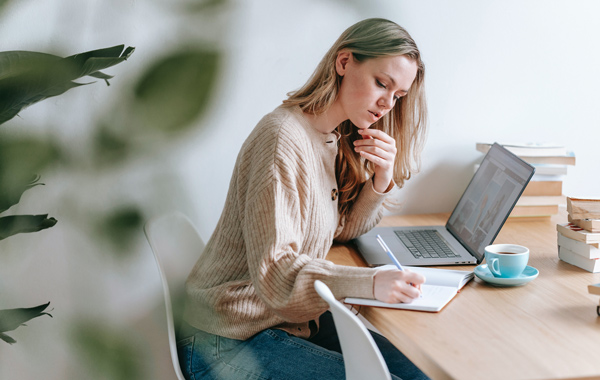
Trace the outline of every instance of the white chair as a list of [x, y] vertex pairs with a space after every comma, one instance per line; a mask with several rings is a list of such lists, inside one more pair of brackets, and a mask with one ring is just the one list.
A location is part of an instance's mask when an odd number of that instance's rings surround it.
[[369, 332], [359, 318], [340, 302], [336, 300], [330, 289], [323, 282], [316, 280], [314, 284], [317, 293], [329, 304], [340, 342], [344, 360], [346, 380], [383, 379], [391, 379], [390, 373], [380, 351]]
[[176, 212], [152, 218], [144, 225], [144, 232], [153, 252], [161, 279], [165, 301], [167, 321], [168, 337], [172, 362], [174, 369], [179, 380], [185, 380], [180, 368], [177, 351], [175, 331], [182, 314], [185, 281], [195, 262], [199, 257], [205, 246], [197, 231], [189, 219], [181, 213]]

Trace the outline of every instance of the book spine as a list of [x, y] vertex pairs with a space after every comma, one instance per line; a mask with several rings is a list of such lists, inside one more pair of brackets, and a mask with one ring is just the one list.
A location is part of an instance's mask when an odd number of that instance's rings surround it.
[[573, 199], [567, 196], [567, 211], [570, 216], [574, 219], [600, 219], [600, 200], [581, 200]]
[[600, 233], [600, 219], [574, 219], [569, 215], [568, 214], [568, 219], [569, 223], [573, 224], [587, 231], [594, 233]]
[[595, 273], [600, 272], [600, 260], [596, 259], [588, 259], [581, 256], [569, 250], [559, 246], [559, 258], [564, 261], [570, 264], [586, 270], [590, 272]]
[[530, 181], [523, 193], [522, 196], [562, 196], [562, 189], [563, 181]]
[[557, 240], [558, 246], [569, 250], [585, 258], [590, 259], [600, 259], [600, 248], [598, 248], [598, 244], [587, 244], [580, 241], [574, 240], [569, 238], [558, 232], [557, 235]]
[[591, 233], [571, 224], [557, 224], [557, 231], [570, 238], [575, 240], [582, 241], [587, 244], [596, 243], [600, 243], [600, 233]]
[[509, 217], [540, 217], [549, 216], [553, 215], [558, 214], [558, 205], [553, 205], [531, 206], [522, 206], [517, 205], [513, 209]]
[[548, 164], [532, 164], [536, 168], [535, 173], [539, 175], [566, 175], [568, 172], [568, 165]]
[[565, 196], [521, 196], [518, 200], [516, 204], [518, 206], [552, 206], [565, 205]]

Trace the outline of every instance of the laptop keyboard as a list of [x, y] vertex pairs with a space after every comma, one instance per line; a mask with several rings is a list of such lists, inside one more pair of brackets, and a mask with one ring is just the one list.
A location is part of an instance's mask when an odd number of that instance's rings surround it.
[[439, 233], [435, 230], [416, 230], [412, 231], [394, 231], [396, 234], [409, 250], [415, 258], [432, 258], [459, 257], [447, 245]]

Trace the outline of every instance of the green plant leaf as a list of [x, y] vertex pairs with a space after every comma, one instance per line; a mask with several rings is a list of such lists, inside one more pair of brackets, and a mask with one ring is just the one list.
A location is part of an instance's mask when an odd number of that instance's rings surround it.
[[0, 182], [1, 186], [0, 197], [0, 213], [17, 202], [25, 190], [36, 184], [36, 177], [34, 173], [44, 173], [44, 171], [56, 164], [63, 161], [66, 157], [58, 144], [50, 138], [43, 139], [34, 137], [17, 137], [11, 136], [4, 132], [0, 129]]
[[135, 48], [129, 47], [124, 50], [123, 51], [124, 45], [114, 46], [114, 47], [96, 50], [78, 54], [65, 58], [65, 62], [71, 62], [78, 71], [76, 70], [74, 79], [84, 76], [91, 76], [106, 80], [112, 78], [112, 76], [100, 72], [100, 70], [113, 66], [126, 60], [133, 54]]
[[0, 217], [0, 241], [10, 236], [20, 233], [26, 233], [35, 232], [52, 227], [58, 222], [55, 218], [48, 218], [47, 214], [42, 215], [17, 215]]
[[1, 333], [0, 334], [0, 339], [6, 342], [7, 343], [12, 344], [16, 343], [16, 340], [9, 336], [5, 334]]
[[22, 195], [25, 191], [33, 187], [40, 185], [44, 185], [43, 183], [39, 183], [40, 176], [35, 175], [33, 179], [24, 183], [16, 184], [12, 184], [11, 191], [5, 191], [0, 194], [0, 213], [4, 212], [11, 207], [19, 202]]
[[137, 103], [142, 125], [168, 132], [177, 132], [186, 127], [205, 110], [216, 82], [220, 58], [220, 54], [217, 50], [201, 49], [177, 52], [158, 61], [145, 73], [136, 87], [135, 92]]
[[52, 316], [52, 315], [43, 311], [49, 306], [50, 302], [30, 308], [23, 308], [0, 310], [0, 339], [1, 339], [10, 344], [16, 343], [16, 340], [3, 333], [14, 330], [20, 326], [25, 325], [25, 322], [37, 317], [44, 315]]
[[77, 83], [72, 81], [83, 76], [92, 76], [107, 81], [112, 77], [99, 71], [113, 66], [129, 58], [135, 49], [131, 47], [124, 49], [124, 44], [114, 47], [90, 51], [63, 58], [50, 54], [26, 51], [10, 51], [0, 52], [0, 124], [10, 120], [25, 108], [44, 99], [62, 94], [70, 89], [88, 83]]

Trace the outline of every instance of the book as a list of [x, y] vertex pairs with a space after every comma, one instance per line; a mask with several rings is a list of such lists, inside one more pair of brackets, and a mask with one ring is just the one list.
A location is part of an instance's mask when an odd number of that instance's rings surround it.
[[574, 166], [576, 163], [576, 158], [574, 152], [567, 152], [567, 155], [545, 156], [520, 156], [523, 160], [531, 164], [552, 164], [567, 165]]
[[[359, 305], [373, 306], [398, 309], [433, 312], [438, 312], [452, 300], [457, 294], [474, 276], [474, 271], [467, 271], [443, 269], [424, 267], [407, 267], [403, 267], [414, 272], [420, 273], [426, 277], [426, 283], [421, 286], [422, 296], [414, 300], [410, 303], [398, 303], [392, 304], [372, 299], [356, 298], [348, 297], [343, 301], [348, 304]], [[383, 269], [395, 269], [396, 267], [392, 265], [387, 265], [380, 268]]]
[[561, 233], [562, 235], [575, 240], [581, 241], [587, 244], [596, 243], [600, 243], [600, 233], [593, 233], [585, 230], [575, 225], [568, 223], [562, 224], [557, 224], [557, 231]]
[[[521, 158], [530, 157], [564, 156], [567, 156], [571, 154], [564, 146], [556, 144], [528, 143], [508, 143], [506, 144], [500, 144], [505, 148]], [[476, 143], [476, 149], [485, 154], [491, 148], [492, 144], [488, 143]]]
[[554, 215], [558, 213], [558, 206], [565, 203], [565, 197], [561, 195], [557, 196], [521, 196], [518, 200], [509, 217], [541, 217]]
[[563, 181], [566, 177], [566, 175], [562, 174], [547, 174], [535, 173], [532, 177], [531, 181]]
[[596, 198], [579, 198], [567, 197], [567, 211], [573, 219], [600, 219], [600, 199]]
[[569, 223], [573, 224], [590, 232], [596, 233], [600, 232], [600, 219], [574, 219], [569, 215], [568, 214], [568, 219]]
[[561, 260], [578, 267], [586, 270], [590, 272], [595, 273], [600, 272], [600, 259], [589, 259], [575, 253], [563, 247], [559, 247], [558, 253]]
[[566, 201], [565, 197], [561, 195], [557, 196], [521, 196], [518, 200], [516, 204], [518, 206], [538, 206], [559, 205], [565, 205]]
[[557, 235], [557, 242], [559, 247], [563, 247], [586, 258], [591, 259], [596, 259], [600, 258], [600, 243], [587, 244], [583, 242], [577, 240], [571, 239], [565, 236], [558, 232]]
[[562, 189], [563, 181], [530, 181], [524, 191], [522, 196], [558, 196], [562, 195]]
[[544, 164], [532, 164], [535, 168], [535, 173], [539, 176], [544, 175], [548, 176], [561, 175], [566, 175], [568, 172], [568, 165]]
[[558, 214], [558, 205], [552, 205], [522, 206], [516, 205], [508, 216], [512, 218], [517, 217], [547, 217]]

